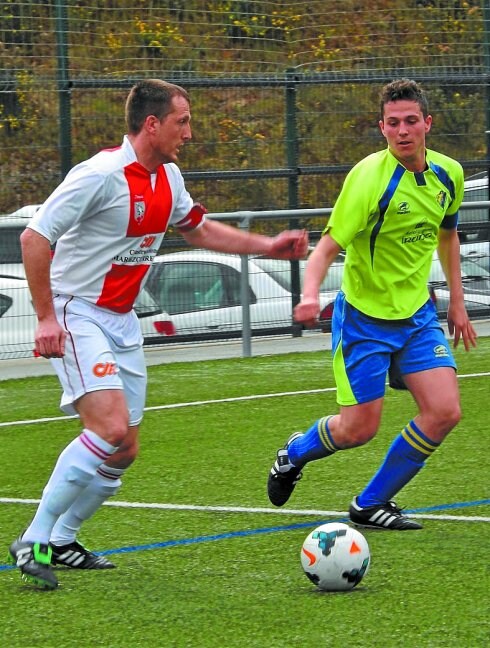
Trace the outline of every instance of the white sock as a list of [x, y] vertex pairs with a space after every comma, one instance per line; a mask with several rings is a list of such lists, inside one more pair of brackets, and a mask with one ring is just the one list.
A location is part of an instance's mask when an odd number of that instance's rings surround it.
[[99, 466], [105, 462], [117, 449], [90, 430], [85, 429], [80, 436], [73, 440], [61, 453], [49, 480], [44, 489], [40, 504], [30, 525], [23, 535], [24, 541], [48, 543], [54, 526], [59, 516], [69, 508], [94, 477]]
[[126, 470], [111, 467], [103, 464], [98, 469], [93, 479], [80, 493], [68, 510], [59, 517], [51, 533], [50, 542], [57, 545], [64, 545], [69, 544], [75, 540], [83, 522], [91, 517], [108, 498], [116, 494], [121, 485], [121, 477]]

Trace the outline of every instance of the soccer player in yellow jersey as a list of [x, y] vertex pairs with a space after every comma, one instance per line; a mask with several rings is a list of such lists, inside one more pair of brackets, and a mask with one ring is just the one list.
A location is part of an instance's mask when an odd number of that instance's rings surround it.
[[358, 526], [397, 530], [420, 529], [422, 525], [404, 515], [392, 499], [417, 473], [460, 419], [461, 414], [455, 362], [429, 296], [427, 285], [433, 253], [437, 249], [450, 291], [448, 326], [456, 347], [461, 339], [467, 351], [476, 344], [476, 334], [465, 309], [460, 269], [459, 239], [457, 233], [458, 211], [463, 195], [464, 181], [461, 165], [451, 158], [426, 148], [426, 136], [433, 124], [423, 88], [412, 80], [400, 79], [387, 84], [381, 91], [381, 111], [379, 125], [388, 147], [361, 160], [349, 173], [321, 239], [308, 261], [302, 299], [294, 311], [295, 320], [309, 327], [316, 324], [320, 310], [319, 288], [332, 262], [343, 249], [346, 253], [342, 288], [336, 300], [332, 324], [332, 346], [339, 413], [320, 418], [304, 433], [295, 433], [278, 452], [268, 480], [268, 496], [273, 505], [281, 506], [287, 502], [307, 463], [368, 442], [379, 429], [387, 373], [393, 386], [410, 390], [419, 411], [394, 440], [383, 463], [363, 491], [353, 499], [349, 511], [351, 521]]

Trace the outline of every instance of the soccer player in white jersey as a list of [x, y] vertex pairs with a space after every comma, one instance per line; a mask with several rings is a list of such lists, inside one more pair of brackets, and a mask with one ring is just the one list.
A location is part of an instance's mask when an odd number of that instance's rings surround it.
[[[181, 147], [191, 139], [189, 95], [182, 87], [152, 78], [135, 84], [126, 101], [127, 134], [120, 147], [103, 151], [74, 167], [36, 214], [21, 237], [25, 269], [38, 319], [35, 341], [36, 352], [52, 361], [63, 389], [61, 407], [65, 412], [79, 414], [83, 430], [62, 452], [43, 491], [41, 502], [28, 528], [10, 545], [9, 554], [20, 570], [24, 581], [44, 589], [55, 589], [58, 583], [52, 564], [84, 569], [102, 569], [115, 567], [109, 560], [86, 549], [76, 538], [82, 523], [94, 514], [104, 501], [118, 491], [123, 474], [137, 456], [139, 426], [142, 421], [147, 381], [140, 328], [133, 306], [169, 224], [176, 227], [190, 245], [222, 252], [261, 254], [284, 259], [299, 259], [307, 254], [308, 238], [306, 231], [285, 231], [274, 237], [247, 232], [206, 218], [206, 209], [192, 201], [176, 163]], [[57, 244], [51, 261], [51, 245]]]
[[418, 530], [422, 525], [403, 514], [392, 499], [420, 470], [460, 419], [460, 403], [454, 359], [429, 296], [427, 285], [433, 254], [437, 248], [450, 290], [448, 326], [456, 347], [461, 338], [467, 351], [476, 344], [476, 334], [466, 312], [461, 278], [459, 243], [457, 232], [458, 211], [463, 195], [463, 171], [459, 163], [445, 155], [426, 148], [426, 137], [432, 122], [425, 93], [415, 81], [400, 78], [385, 86], [381, 93], [379, 125], [388, 147], [364, 158], [348, 174], [322, 238], [309, 259], [306, 269], [302, 300], [295, 308], [295, 319], [308, 326], [316, 323], [320, 309], [318, 298], [320, 285], [334, 259], [344, 248], [346, 257], [341, 291], [336, 299], [332, 324], [332, 347], [339, 413], [319, 418], [304, 434], [294, 433], [279, 451], [268, 477], [268, 497], [275, 506], [282, 506], [287, 502], [308, 463], [366, 443], [375, 436], [380, 425], [387, 373], [393, 387], [409, 389], [415, 401], [417, 412], [396, 437], [378, 471], [350, 505], [349, 516], [355, 525], [388, 530]]

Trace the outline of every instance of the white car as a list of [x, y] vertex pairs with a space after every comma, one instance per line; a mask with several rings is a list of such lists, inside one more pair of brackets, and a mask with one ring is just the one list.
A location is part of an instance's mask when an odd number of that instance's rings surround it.
[[[472, 207], [468, 209], [461, 209], [459, 221], [461, 248], [461, 252], [465, 257], [469, 257], [488, 271], [490, 271], [490, 207]], [[466, 180], [464, 184], [464, 195], [463, 202], [469, 204], [473, 202], [489, 200], [488, 175], [483, 172]]]
[[[169, 313], [176, 330], [176, 335], [192, 336], [202, 339], [225, 337], [242, 332], [242, 312], [241, 256], [198, 250], [192, 250], [165, 254], [157, 256], [149, 275], [146, 287], [162, 309]], [[282, 330], [291, 330], [292, 320], [291, 262], [251, 256], [248, 261], [248, 298], [250, 306], [250, 324], [253, 333], [276, 333]], [[321, 292], [321, 303], [326, 328], [330, 319], [334, 301], [341, 284], [342, 263], [335, 263], [331, 268]], [[301, 279], [306, 262], [302, 260], [299, 264]]]
[[[34, 335], [37, 321], [27, 282], [24, 278], [16, 278], [0, 275], [0, 360], [24, 357], [32, 357], [34, 353]], [[172, 336], [176, 330], [167, 313], [163, 312], [153, 299], [150, 294], [143, 290], [135, 303], [135, 310], [140, 322], [145, 344], [150, 344], [154, 341], [160, 341], [162, 337]]]
[[[470, 258], [462, 255], [460, 261], [465, 304], [466, 309], [470, 317], [477, 318], [484, 318], [490, 316], [490, 272]], [[450, 293], [444, 273], [437, 254], [435, 252], [429, 278], [429, 287], [433, 289], [437, 311], [441, 319], [446, 319]]]
[[4, 277], [0, 275], [0, 359], [5, 359], [32, 356], [34, 347], [34, 333], [37, 321], [26, 279]]

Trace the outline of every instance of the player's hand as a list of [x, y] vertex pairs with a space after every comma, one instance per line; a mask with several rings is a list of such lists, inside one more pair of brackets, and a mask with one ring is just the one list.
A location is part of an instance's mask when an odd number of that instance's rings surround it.
[[35, 337], [35, 352], [41, 356], [48, 358], [59, 358], [64, 356], [65, 352], [65, 346], [66, 334], [63, 328], [61, 327], [56, 319], [41, 320], [37, 327]]
[[308, 252], [308, 248], [309, 238], [306, 230], [287, 230], [274, 237], [272, 241], [272, 245], [269, 254], [272, 258], [295, 260], [305, 258]]
[[468, 316], [464, 306], [458, 307], [453, 307], [450, 303], [447, 316], [448, 329], [449, 333], [454, 339], [453, 345], [456, 349], [461, 339], [462, 339], [466, 351], [469, 351], [471, 347], [476, 347], [477, 334]]
[[310, 328], [317, 326], [319, 322], [320, 308], [319, 300], [311, 298], [304, 298], [295, 306], [293, 314], [295, 322], [302, 324], [307, 327]]

